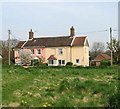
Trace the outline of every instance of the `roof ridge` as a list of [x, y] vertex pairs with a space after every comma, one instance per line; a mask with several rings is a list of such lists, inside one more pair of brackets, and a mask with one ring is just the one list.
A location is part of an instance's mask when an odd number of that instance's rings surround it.
[[110, 56], [104, 53], [99, 54], [104, 58], [106, 59], [107, 58], [103, 55]]
[[46, 38], [60, 38], [69, 37], [71, 36], [55, 36], [51, 37], [44, 37], [32, 38], [35, 39]]
[[99, 54], [104, 58], [106, 59], [103, 55], [103, 53]]

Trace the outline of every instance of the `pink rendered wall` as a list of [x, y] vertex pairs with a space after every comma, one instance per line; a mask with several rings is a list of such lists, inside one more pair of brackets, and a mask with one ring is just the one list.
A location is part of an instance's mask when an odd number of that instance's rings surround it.
[[16, 48], [14, 54], [15, 59], [15, 63], [19, 63], [20, 59], [15, 57], [19, 57], [18, 50]]
[[[35, 56], [39, 57], [43, 56], [45, 59], [45, 48], [41, 47], [37, 48], [27, 48], [23, 50], [29, 50], [34, 49], [34, 54], [32, 54], [32, 58], [37, 57]], [[15, 57], [19, 57], [18, 50], [16, 48], [15, 51], [14, 55]], [[19, 58], [15, 58], [15, 63], [19, 63], [17, 62], [21, 60]], [[37, 54], [37, 49], [40, 49], [41, 53], [42, 54]], [[46, 63], [46, 61], [43, 62]]]

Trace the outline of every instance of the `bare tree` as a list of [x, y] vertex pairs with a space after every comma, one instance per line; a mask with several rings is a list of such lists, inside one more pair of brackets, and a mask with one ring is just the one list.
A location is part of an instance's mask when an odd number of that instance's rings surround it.
[[[113, 38], [112, 43], [109, 43], [107, 42], [107, 47], [110, 50], [112, 49], [112, 52], [113, 52], [113, 60], [114, 60], [114, 63], [118, 64], [118, 62], [120, 62], [120, 59], [119, 60], [120, 56], [119, 56], [120, 55], [120, 45], [119, 45], [119, 41], [118, 42], [116, 38]], [[112, 46], [111, 46], [112, 45]], [[112, 48], [111, 48], [112, 47]]]
[[[4, 60], [8, 60], [8, 40], [0, 40], [0, 53], [2, 56]], [[10, 57], [12, 62], [14, 63], [14, 51], [13, 50], [15, 46], [16, 46], [19, 41], [20, 40], [15, 39], [11, 39], [10, 42], [10, 48], [11, 46], [10, 51]]]
[[11, 49], [13, 50], [16, 45], [18, 44], [19, 40], [15, 39], [11, 39], [10, 41]]
[[[8, 49], [8, 40], [0, 40], [0, 50], [4, 49]], [[19, 40], [15, 39], [11, 39], [10, 42], [10, 46], [12, 51], [14, 47], [18, 44]]]
[[0, 40], [0, 50], [5, 49], [7, 48], [6, 43], [6, 41], [4, 41]]
[[103, 53], [104, 53], [105, 48], [105, 44], [101, 42], [94, 42], [92, 48], [90, 52], [90, 55], [91, 59], [94, 59], [98, 54]]
[[92, 50], [96, 52], [104, 52], [105, 48], [105, 47], [104, 43], [100, 42], [94, 42], [93, 45]]
[[20, 57], [22, 66], [23, 65], [30, 65], [32, 59], [31, 52], [27, 50], [23, 50], [23, 48], [20, 52]]

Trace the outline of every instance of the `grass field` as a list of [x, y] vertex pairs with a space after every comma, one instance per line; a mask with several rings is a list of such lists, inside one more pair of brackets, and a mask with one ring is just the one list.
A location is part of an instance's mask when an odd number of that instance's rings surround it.
[[116, 65], [116, 67], [100, 68], [90, 68], [92, 69], [84, 68], [72, 68], [60, 67], [50, 68], [52, 67], [44, 68], [38, 67], [30, 68], [26, 68], [26, 69], [19, 66], [11, 66], [3, 65], [2, 70], [2, 101], [3, 107], [108, 107], [110, 104], [110, 97], [116, 93], [117, 93], [118, 80], [118, 69]]

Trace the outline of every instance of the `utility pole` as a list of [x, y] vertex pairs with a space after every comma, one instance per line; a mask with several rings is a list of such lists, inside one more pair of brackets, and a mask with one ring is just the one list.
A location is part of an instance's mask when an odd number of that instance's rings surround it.
[[9, 37], [9, 41], [8, 39], [9, 43], [8, 53], [9, 63], [10, 66], [10, 30], [8, 30]]
[[112, 43], [112, 28], [110, 26], [110, 37], [111, 49], [111, 67], [113, 64], [113, 55], [112, 52], [113, 54], [112, 50], [113, 52], [112, 48], [113, 50]]

